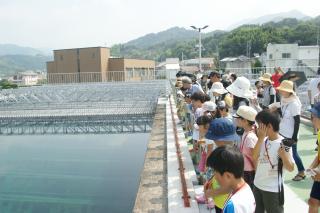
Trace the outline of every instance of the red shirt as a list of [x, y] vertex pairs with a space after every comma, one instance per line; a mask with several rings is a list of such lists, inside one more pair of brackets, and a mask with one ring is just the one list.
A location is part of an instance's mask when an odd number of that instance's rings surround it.
[[275, 73], [274, 73], [271, 78], [273, 82], [273, 86], [276, 88], [280, 86], [280, 79], [282, 76], [282, 74], [278, 73], [279, 74]]

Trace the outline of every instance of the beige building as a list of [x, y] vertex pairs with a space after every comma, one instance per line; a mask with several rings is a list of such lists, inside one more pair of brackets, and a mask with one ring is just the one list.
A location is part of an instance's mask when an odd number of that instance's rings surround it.
[[154, 76], [154, 72], [155, 62], [151, 60], [142, 60], [134, 59], [114, 58], [110, 57], [110, 49], [103, 47], [92, 47], [88, 48], [67, 49], [59, 50], [54, 50], [54, 61], [47, 62], [48, 83], [67, 83], [90, 82], [113, 81], [122, 81], [150, 79]]

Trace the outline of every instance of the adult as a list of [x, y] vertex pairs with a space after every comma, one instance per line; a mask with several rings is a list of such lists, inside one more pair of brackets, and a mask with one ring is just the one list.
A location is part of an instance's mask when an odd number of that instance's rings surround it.
[[224, 87], [222, 83], [220, 82], [216, 82], [212, 84], [211, 88], [208, 92], [208, 94], [211, 100], [212, 101], [216, 103], [219, 101], [224, 100], [225, 97], [228, 92]]
[[231, 83], [229, 79], [229, 75], [228, 74], [224, 74], [223, 76], [222, 74], [222, 78], [221, 83], [223, 84], [224, 88], [226, 88], [231, 85]]
[[264, 109], [268, 108], [269, 105], [275, 102], [276, 102], [276, 91], [272, 85], [271, 76], [272, 78], [271, 74], [267, 73], [264, 73], [262, 77], [258, 78], [263, 82], [263, 95], [262, 108]]
[[204, 92], [207, 92], [208, 90], [208, 83], [207, 85], [208, 81], [208, 76], [209, 75], [206, 74], [202, 75], [200, 79], [201, 79], [200, 82], [200, 84]]
[[[235, 114], [240, 106], [248, 106], [250, 105], [250, 101], [249, 99], [253, 97], [253, 93], [250, 89], [250, 81], [246, 78], [242, 76], [239, 76], [229, 87], [225, 88], [233, 95], [233, 114]], [[238, 135], [240, 136], [243, 134], [244, 130], [243, 128], [237, 127], [236, 131]], [[241, 137], [237, 138], [239, 139], [237, 142], [240, 142], [240, 138]]]
[[280, 67], [278, 67], [274, 69], [274, 74], [272, 74], [271, 79], [273, 83], [273, 85], [275, 88], [280, 86], [280, 78], [282, 77], [283, 73], [283, 72]]
[[236, 112], [240, 106], [245, 105], [249, 106], [249, 97], [250, 99], [253, 95], [252, 91], [250, 89], [250, 81], [246, 78], [242, 76], [240, 76], [228, 87], [225, 89], [228, 91], [233, 95], [233, 108], [234, 112]]
[[211, 89], [212, 84], [216, 82], [220, 82], [221, 80], [221, 74], [219, 72], [215, 71], [214, 71], [210, 73], [209, 76], [210, 81], [209, 81], [208, 85], [208, 89]]
[[301, 103], [298, 97], [295, 93], [293, 89], [293, 82], [288, 80], [281, 81], [281, 85], [277, 88], [281, 96], [281, 100], [280, 104], [281, 108], [281, 117], [280, 128], [279, 132], [283, 137], [294, 140], [296, 142], [292, 146], [293, 157], [298, 169], [298, 173], [292, 180], [296, 181], [300, 181], [305, 179], [305, 169], [301, 159], [298, 153], [297, 146], [299, 129], [300, 125]]
[[[314, 105], [314, 100], [315, 94], [316, 96], [318, 92], [318, 88], [317, 87], [320, 81], [320, 69], [317, 74], [317, 77], [312, 79], [311, 80], [308, 87], [308, 94], [309, 102], [311, 106], [311, 109]], [[317, 133], [317, 131], [315, 127], [313, 127], [314, 131], [314, 135], [318, 134]], [[312, 113], [311, 115], [311, 121], [312, 119]]]
[[204, 94], [204, 92], [201, 87], [202, 86], [196, 85], [198, 84], [193, 84], [191, 79], [188, 77], [185, 76], [181, 78], [182, 84], [182, 88], [186, 90], [186, 92], [192, 93], [190, 94], [192, 95], [197, 92], [200, 92]]

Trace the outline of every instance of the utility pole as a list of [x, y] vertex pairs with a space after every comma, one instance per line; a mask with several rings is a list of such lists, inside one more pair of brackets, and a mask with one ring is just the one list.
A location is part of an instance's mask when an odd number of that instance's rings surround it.
[[197, 30], [199, 33], [199, 71], [202, 72], [201, 59], [202, 51], [201, 36], [201, 30], [203, 30], [207, 28], [209, 26], [207, 25], [201, 28], [198, 28], [194, 26], [189, 26], [195, 30]]

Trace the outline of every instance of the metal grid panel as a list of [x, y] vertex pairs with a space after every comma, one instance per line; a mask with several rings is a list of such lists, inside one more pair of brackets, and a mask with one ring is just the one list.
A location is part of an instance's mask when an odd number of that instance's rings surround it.
[[115, 83], [95, 83], [79, 84], [57, 85], [48, 85], [37, 87], [31, 87], [7, 90], [0, 91], [0, 134], [69, 134], [92, 133], [104, 133], [145, 132], [150, 131], [157, 103], [158, 97], [168, 95], [170, 91], [169, 82], [156, 80], [158, 81], [135, 82]]

